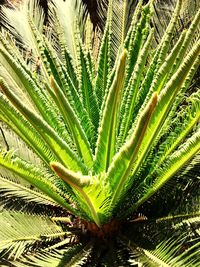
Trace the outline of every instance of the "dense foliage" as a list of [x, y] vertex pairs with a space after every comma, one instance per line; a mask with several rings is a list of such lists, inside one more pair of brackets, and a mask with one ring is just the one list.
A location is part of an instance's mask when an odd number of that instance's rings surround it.
[[35, 0], [23, 0], [19, 8], [15, 9], [2, 8], [2, 16], [3, 26], [0, 35], [0, 117], [2, 137], [0, 155], [0, 202], [2, 209], [0, 216], [0, 263], [9, 266], [141, 266], [199, 266], [200, 230], [199, 168], [200, 132], [199, 122], [200, 114], [200, 97], [198, 85], [193, 78], [198, 69], [200, 61], [200, 45], [199, 32], [200, 10], [186, 29], [177, 32], [176, 28], [182, 1], [177, 0], [173, 15], [158, 45], [154, 33], [153, 0], [144, 6], [141, 0], [132, 14], [133, 6], [125, 0], [110, 0], [107, 12], [107, 20], [103, 33], [99, 29], [94, 30], [89, 17], [85, 18], [84, 9], [78, 1], [74, 7], [74, 0], [63, 1], [49, 1], [48, 6], [49, 13], [48, 22], [44, 27], [44, 14]]

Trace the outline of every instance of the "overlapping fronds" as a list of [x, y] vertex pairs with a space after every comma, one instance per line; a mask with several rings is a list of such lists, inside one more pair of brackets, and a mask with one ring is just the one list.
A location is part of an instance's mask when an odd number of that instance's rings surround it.
[[25, 266], [29, 265], [36, 266], [41, 266], [41, 265], [45, 267], [52, 266], [52, 267], [61, 266], [62, 266], [64, 263], [66, 267], [76, 267], [84, 265], [92, 249], [91, 244], [87, 244], [86, 246], [80, 245], [75, 245], [71, 248], [59, 250], [53, 250], [50, 252], [44, 250], [40, 252], [36, 255], [31, 255], [21, 260], [19, 259], [20, 260], [14, 262], [15, 266]]
[[[165, 241], [163, 241], [159, 244], [155, 250], [149, 250], [141, 249], [135, 250], [133, 253], [133, 257], [137, 257], [134, 255], [140, 255], [140, 258], [139, 263], [142, 263], [142, 266], [166, 266], [164, 267], [177, 266], [175, 267], [182, 266], [188, 267], [191, 266], [198, 266], [198, 259], [199, 247], [200, 243], [198, 239], [193, 241], [197, 243], [195, 244], [187, 244], [186, 238], [181, 237], [179, 237], [177, 241], [177, 237], [173, 237]], [[138, 261], [132, 260], [130, 260], [131, 266], [135, 266], [133, 265]], [[134, 245], [131, 249], [133, 248], [134, 251]]]
[[[130, 262], [133, 266], [135, 262], [147, 266], [198, 266], [199, 236], [199, 223], [200, 219], [199, 208], [199, 197], [195, 196], [192, 197], [188, 196], [179, 206], [173, 213], [161, 218], [154, 218], [155, 215], [149, 215], [149, 218], [142, 216], [136, 219], [133, 219], [128, 227], [131, 231], [126, 229], [124, 236], [120, 236], [119, 239], [128, 244], [132, 254]], [[134, 237], [137, 231], [142, 232], [142, 237]]]
[[[36, 229], [39, 224], [39, 215], [26, 215], [26, 210], [20, 209], [25, 213], [1, 213], [2, 223], [6, 225], [9, 217], [14, 227], [4, 232], [6, 236], [14, 235], [22, 241], [23, 229], [31, 216], [35, 222], [34, 242], [10, 244], [2, 249], [14, 259], [13, 264], [17, 266], [28, 264], [32, 266], [51, 266], [81, 266], [91, 262], [91, 257], [94, 253], [93, 243], [87, 243], [90, 238], [86, 231], [101, 238], [113, 231], [118, 231], [121, 220], [128, 218], [128, 223], [147, 219], [156, 223], [175, 220], [177, 229], [181, 229], [187, 223], [191, 225], [200, 219], [198, 211], [170, 212], [169, 207], [164, 211], [155, 213], [155, 217], [150, 216], [155, 201], [167, 199], [167, 195], [163, 198], [159, 195], [177, 182], [176, 196], [182, 191], [188, 177], [188, 187], [192, 190], [197, 183], [200, 143], [200, 130], [199, 126], [200, 112], [199, 86], [192, 90], [191, 83], [200, 64], [200, 41], [199, 37], [200, 11], [196, 13], [186, 29], [181, 30], [178, 18], [184, 7], [182, 0], [177, 0], [169, 22], [162, 34], [156, 26], [158, 13], [153, 0], [144, 5], [142, 0], [136, 5], [126, 0], [112, 0], [108, 1], [107, 18], [104, 31], [93, 32], [90, 17], [83, 19], [84, 9], [79, 1], [48, 1], [49, 18], [44, 26], [44, 15], [36, 0], [23, 0], [17, 9], [3, 8], [1, 12], [4, 26], [0, 33], [0, 106], [1, 136], [0, 164], [1, 168], [0, 183], [0, 192], [6, 208], [11, 198], [48, 208], [50, 204], [53, 216], [60, 208], [59, 215], [70, 216], [70, 227], [82, 232], [83, 244], [67, 250], [68, 242], [67, 238], [49, 244], [48, 249], [21, 257], [26, 251], [27, 246], [34, 246], [35, 242], [49, 241], [48, 236], [38, 232], [48, 223], [55, 227], [69, 229], [63, 221], [41, 218], [41, 229]], [[199, 232], [197, 231], [196, 243], [189, 246], [188, 250], [177, 255], [185, 239], [156, 240], [155, 249], [143, 248], [138, 250], [140, 254], [156, 264], [177, 265], [189, 266], [191, 262], [197, 267], [196, 253], [199, 246]], [[123, 256], [113, 255], [109, 261], [106, 257], [122, 245], [121, 240], [110, 244], [108, 255], [103, 248], [95, 258], [96, 264], [101, 256], [103, 263], [113, 265], [126, 263]], [[14, 132], [15, 146], [8, 140], [11, 136], [5, 125]], [[15, 152], [17, 144], [22, 139], [22, 146]], [[194, 196], [187, 195], [188, 204]], [[28, 153], [22, 153], [26, 146]], [[166, 248], [169, 243], [171, 251]], [[192, 170], [195, 174], [192, 181]], [[28, 183], [23, 185], [22, 179]], [[59, 254], [58, 248], [62, 249]]]
[[[68, 190], [71, 190], [86, 213], [86, 206], [92, 211], [90, 217], [99, 225], [106, 222], [103, 213], [102, 218], [98, 218], [98, 207], [109, 214], [126, 194], [144, 167], [144, 163], [154, 156], [154, 160], [151, 165], [152, 170], [147, 176], [142, 178], [138, 188], [141, 193], [134, 209], [143, 203], [173, 176], [185, 164], [199, 151], [198, 132], [187, 141], [187, 137], [198, 123], [199, 115], [198, 93], [191, 96], [191, 111], [193, 115], [183, 121], [188, 124], [179, 131], [172, 131], [171, 135], [175, 132], [177, 137], [175, 143], [169, 135], [164, 142], [160, 141], [172, 125], [168, 117], [172, 118], [178, 129], [175, 113], [178, 107], [182, 105], [180, 99], [186, 91], [199, 63], [199, 57], [200, 45], [198, 40], [183, 61], [183, 59], [198, 24], [200, 15], [198, 13], [188, 30], [183, 32], [174, 48], [170, 52], [170, 45], [177, 17], [181, 7], [181, 1], [178, 1], [172, 18], [160, 43], [154, 53], [152, 64], [147, 62], [147, 58], [152, 56], [150, 52], [153, 35], [150, 22], [153, 8], [151, 2], [144, 7], [139, 3], [129, 29], [127, 30], [127, 9], [130, 8], [126, 1], [121, 1], [118, 6], [114, 1], [109, 1], [108, 12], [108, 20], [99, 53], [99, 59], [98, 64], [93, 64], [90, 50], [84, 49], [84, 42], [88, 42], [88, 37], [84, 38], [84, 31], [75, 16], [76, 10], [71, 2], [49, 4], [51, 22], [41, 32], [42, 13], [36, 3], [24, 1], [18, 11], [24, 14], [28, 25], [29, 39], [34, 41], [35, 50], [38, 54], [35, 65], [35, 71], [32, 70], [34, 53], [29, 53], [29, 57], [24, 61], [20, 50], [28, 51], [26, 45], [22, 43], [20, 49], [17, 53], [11, 40], [12, 31], [0, 35], [2, 40], [0, 54], [3, 70], [12, 79], [5, 83], [6, 75], [1, 81], [1, 104], [2, 110], [1, 117], [46, 164], [49, 168], [51, 161], [56, 163], [50, 167], [68, 184]], [[106, 183], [111, 185], [105, 187], [105, 193], [94, 193], [97, 188], [94, 184]], [[82, 180], [77, 172], [81, 172], [84, 176], [88, 176], [90, 181], [80, 187], [78, 180]], [[60, 170], [68, 169], [75, 172], [72, 180], [68, 179], [69, 171], [57, 171], [54, 166], [60, 166]], [[68, 12], [71, 24], [61, 19], [64, 11]], [[110, 207], [106, 207], [102, 196], [107, 196], [111, 201]], [[184, 141], [178, 155], [171, 153]], [[21, 100], [24, 93], [27, 100], [26, 106]], [[36, 15], [40, 14], [40, 22], [35, 24]], [[95, 195], [103, 195], [93, 204]], [[6, 8], [4, 12], [5, 18], [10, 17], [8, 12]], [[164, 149], [165, 144], [171, 147], [168, 151]], [[155, 147], [162, 152], [154, 154]], [[116, 64], [111, 63], [114, 54]], [[110, 66], [114, 66], [113, 71], [108, 72]], [[116, 14], [120, 14], [121, 19], [117, 19]], [[91, 127], [91, 132], [85, 130]], [[148, 185], [143, 185], [148, 179]], [[93, 76], [97, 70], [97, 77]], [[13, 58], [14, 53], [18, 58]]]
[[1, 180], [0, 186], [0, 190], [1, 198], [5, 198], [5, 200], [3, 204], [4, 205], [8, 202], [13, 198], [19, 198], [27, 202], [33, 202], [33, 203], [56, 206], [56, 203], [52, 201], [52, 199], [48, 197], [40, 192], [39, 192], [32, 190], [26, 186], [24, 186], [19, 183], [13, 181], [7, 178], [1, 177], [0, 178], [0, 182]]
[[17, 212], [8, 212], [4, 211], [0, 213], [1, 229], [1, 233], [0, 238], [1, 242], [0, 249], [1, 257], [4, 257], [4, 254], [9, 254], [8, 258], [13, 259], [21, 258], [19, 257], [27, 250], [28, 250], [30, 246], [33, 246], [39, 242], [44, 242], [48, 240], [59, 238], [67, 236], [67, 232], [63, 232], [62, 227], [60, 227], [49, 219], [48, 217], [44, 218], [44, 217], [25, 214]]

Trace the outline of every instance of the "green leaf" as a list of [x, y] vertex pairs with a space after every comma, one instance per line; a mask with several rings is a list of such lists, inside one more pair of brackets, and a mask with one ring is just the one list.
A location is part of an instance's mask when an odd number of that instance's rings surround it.
[[150, 149], [160, 130], [173, 104], [173, 102], [177, 95], [181, 87], [185, 81], [189, 72], [193, 66], [194, 62], [198, 58], [200, 51], [200, 43], [197, 43], [187, 56], [181, 65], [179, 69], [168, 82], [165, 87], [162, 91], [158, 99], [158, 103], [151, 118], [149, 123], [149, 127], [146, 135], [144, 138], [139, 155], [135, 163], [135, 165], [132, 171], [133, 177], [137, 172], [141, 166], [145, 159], [147, 155], [147, 153]]
[[49, 252], [45, 251], [45, 250], [41, 251], [35, 255], [34, 254], [26, 257], [17, 261], [11, 262], [12, 263], [19, 267], [24, 267], [31, 264], [32, 265], [40, 267], [40, 266], [47, 267], [62, 267], [64, 263], [65, 267], [78, 267], [83, 265], [81, 264], [87, 263], [90, 253], [92, 249], [92, 244], [88, 243], [90, 244], [85, 245], [79, 244], [81, 245], [74, 245], [71, 247], [63, 249], [56, 250], [56, 249]]
[[18, 212], [10, 212], [4, 211], [0, 213], [0, 221], [1, 225], [0, 236], [0, 252], [4, 254], [9, 254], [8, 258], [16, 260], [23, 254], [30, 245], [34, 245], [38, 242], [48, 241], [66, 236], [68, 233], [63, 231], [61, 226], [59, 226], [52, 221], [48, 217], [25, 214]]
[[[139, 260], [139, 262], [143, 263], [146, 266], [157, 266], [170, 267], [172, 266], [177, 267], [182, 266], [186, 267], [193, 266], [197, 267], [198, 261], [198, 251], [200, 244], [199, 240], [195, 245], [191, 245], [189, 249], [185, 249], [182, 253], [182, 251], [187, 244], [185, 240], [186, 240], [186, 236], [185, 238], [181, 237], [177, 238], [176, 236], [169, 239], [163, 241], [157, 246], [155, 250], [139, 249], [135, 249], [135, 252], [134, 250], [134, 246], [130, 247], [132, 248], [134, 255], [135, 253], [139, 255], [140, 255]], [[130, 262], [134, 263], [134, 260]]]
[[[146, 191], [143, 196], [141, 196], [139, 200], [128, 210], [128, 212], [132, 212], [134, 210], [139, 206], [145, 201], [148, 199], [157, 191], [178, 171], [189, 161], [199, 152], [200, 148], [200, 131], [196, 133], [191, 137], [176, 151], [170, 156], [168, 158], [168, 162], [161, 168], [156, 170], [156, 178], [154, 182], [147, 187]], [[154, 177], [155, 173], [153, 173], [152, 177]]]
[[35, 113], [23, 104], [21, 100], [13, 94], [13, 93], [3, 81], [1, 79], [0, 84], [1, 88], [3, 91], [16, 107], [27, 119], [32, 125], [40, 134], [44, 140], [48, 145], [53, 152], [63, 164], [72, 168], [75, 170], [83, 170], [84, 173], [85, 168], [84, 166], [76, 155], [69, 147], [59, 136], [47, 123], [46, 121], [45, 121]]
[[[70, 67], [64, 65], [59, 59], [53, 48], [48, 40], [45, 40], [45, 46], [41, 53], [46, 63], [46, 68], [50, 65], [49, 74], [51, 78], [55, 80], [59, 87], [63, 98], [65, 97], [69, 103], [71, 107], [75, 112], [77, 116], [80, 121], [81, 125], [88, 137], [88, 140], [92, 142], [94, 138], [95, 133], [94, 131], [94, 127], [87, 111], [84, 107], [79, 94], [78, 90], [80, 81], [76, 82], [77, 76], [74, 77], [75, 73], [70, 74], [73, 70], [72, 60], [70, 55], [66, 50], [65, 52], [67, 59], [67, 61]], [[57, 100], [55, 95], [52, 95], [52, 92], [50, 88], [50, 85], [46, 84], [46, 87], [52, 98], [56, 103], [56, 99]], [[60, 105], [57, 104], [59, 110]], [[75, 84], [73, 83], [75, 79]], [[72, 75], [72, 77], [69, 76]]]
[[152, 91], [156, 91], [159, 93], [163, 88], [167, 80], [168, 80], [169, 74], [173, 65], [177, 58], [177, 54], [178, 54], [183, 45], [186, 34], [187, 32], [185, 31], [187, 30], [183, 31], [176, 44], [173, 48], [172, 50], [161, 65], [159, 69], [157, 69], [157, 73], [156, 73], [149, 90]]
[[105, 107], [103, 114], [102, 121], [99, 129], [99, 133], [97, 143], [94, 166], [94, 173], [98, 173], [102, 171], [106, 171], [108, 168], [116, 151], [115, 144], [118, 122], [119, 107], [123, 89], [124, 85], [125, 68], [126, 56], [126, 51], [125, 49], [120, 58], [114, 79], [108, 95]]
[[130, 139], [126, 142], [115, 156], [112, 163], [109, 168], [106, 179], [111, 185], [112, 190], [113, 194], [112, 198], [111, 205], [115, 206], [120, 199], [121, 195], [124, 190], [124, 185], [128, 178], [130, 174], [134, 164], [137, 158], [140, 147], [144, 137], [146, 134], [150, 119], [157, 103], [157, 95], [158, 94], [154, 93], [147, 106], [143, 112], [141, 113], [134, 131]]
[[128, 49], [128, 48], [132, 42], [135, 36], [137, 27], [136, 28], [136, 23], [137, 25], [139, 18], [140, 13], [141, 15], [143, 0], [139, 0], [134, 12], [131, 20], [131, 24], [128, 30], [126, 37], [124, 41], [124, 45], [125, 49], [129, 50]]
[[110, 61], [109, 63], [110, 57], [109, 58], [110, 52], [110, 30], [108, 26], [106, 27], [101, 46], [99, 53], [99, 60], [97, 70], [97, 75], [95, 84], [95, 88], [98, 101], [99, 108], [101, 108], [103, 101], [103, 97], [105, 93], [107, 87], [109, 71], [110, 69]]
[[54, 199], [50, 198], [46, 195], [34, 190], [29, 189], [27, 186], [24, 186], [19, 183], [15, 182], [8, 178], [0, 177], [0, 189], [1, 197], [6, 197], [6, 199], [11, 199], [14, 197], [16, 197], [24, 200], [27, 202], [31, 202], [39, 204], [57, 206], [57, 204], [52, 200]]
[[[10, 51], [6, 45], [5, 49], [1, 49], [0, 56], [3, 63], [3, 70], [1, 74], [4, 78], [4, 72], [8, 75], [9, 73], [9, 84], [19, 97], [23, 97], [28, 103], [26, 104], [30, 106], [45, 119], [51, 127], [67, 140], [71, 140], [64, 132], [63, 130], [65, 126], [59, 113], [55, 106], [53, 110], [52, 109], [53, 102], [49, 97], [45, 88], [38, 83], [37, 79], [33, 77], [33, 74], [24, 63], [23, 57], [18, 59], [19, 60], [15, 60], [15, 56], [6, 52], [6, 50]], [[12, 74], [10, 77], [10, 72]]]
[[[143, 48], [147, 38], [149, 34], [150, 25], [150, 21], [151, 9], [152, 7], [150, 2], [149, 4], [148, 4], [142, 8], [141, 13], [141, 17], [139, 21], [135, 26], [133, 30], [128, 49], [128, 55], [126, 73], [126, 87], [130, 81], [132, 74], [133, 76], [133, 70], [135, 73], [135, 67], [136, 63], [140, 60], [142, 60], [141, 53], [141, 49]], [[145, 61], [145, 57], [144, 60], [142, 61]]]
[[74, 210], [68, 203], [67, 196], [64, 192], [60, 190], [58, 186], [62, 185], [60, 184], [63, 184], [50, 174], [46, 173], [40, 169], [35, 167], [34, 165], [24, 161], [21, 159], [17, 157], [13, 157], [12, 155], [0, 153], [0, 165], [5, 167], [9, 170], [18, 175], [30, 183], [35, 186], [59, 204], [64, 207], [73, 212]]
[[90, 169], [92, 168], [93, 162], [93, 158], [89, 143], [85, 134], [77, 117], [70, 105], [67, 99], [64, 95], [61, 89], [53, 78], [51, 78], [51, 84], [53, 88], [56, 98], [55, 96], [55, 100], [57, 103], [58, 107], [60, 107], [61, 113], [62, 113], [67, 126], [72, 134], [80, 157], [83, 158], [85, 165]]
[[63, 166], [60, 164], [56, 162], [51, 162], [50, 165], [52, 169], [53, 169], [55, 173], [65, 181], [71, 185], [72, 187], [81, 189], [82, 188], [89, 185], [91, 181], [91, 178], [88, 176], [84, 176], [79, 173], [75, 173], [72, 171], [68, 170]]
[[187, 100], [187, 107], [183, 106], [184, 107], [180, 108], [179, 112], [176, 118], [172, 121], [171, 120], [170, 126], [174, 128], [173, 132], [168, 131], [164, 133], [168, 135], [163, 143], [160, 145], [158, 150], [157, 155], [152, 165], [157, 166], [156, 161], [158, 161], [158, 164], [162, 164], [167, 158], [185, 139], [191, 131], [197, 127], [198, 127], [198, 122], [200, 118], [200, 101], [198, 91], [197, 93], [193, 93]]
[[83, 46], [80, 40], [79, 45], [79, 50], [80, 48], [79, 54], [80, 68], [81, 82], [79, 90], [80, 92], [80, 96], [82, 100], [84, 106], [96, 130], [98, 128], [99, 122], [99, 111], [98, 102], [92, 79], [91, 74], [89, 70], [89, 63]]
[[65, 167], [60, 164], [56, 162], [52, 162], [51, 165], [51, 167], [56, 174], [66, 182], [79, 192], [83, 199], [85, 200], [88, 207], [91, 212], [91, 215], [96, 224], [100, 227], [101, 224], [97, 213], [94, 205], [90, 198], [89, 193], [88, 195], [86, 191], [85, 193], [84, 187], [86, 187], [93, 182], [92, 177], [80, 175], [79, 173], [75, 173], [71, 171], [66, 169]]
[[52, 153], [48, 146], [44, 143], [42, 138], [26, 119], [15, 109], [5, 97], [3, 94], [0, 94], [0, 106], [1, 108], [0, 119], [4, 122], [22, 139], [39, 157], [48, 165], [50, 161], [55, 160], [55, 156]]
[[161, 48], [160, 51], [157, 65], [159, 68], [165, 58], [170, 47], [170, 42], [172, 39], [173, 34], [178, 17], [181, 8], [182, 0], [178, 0], [176, 4], [176, 6], [172, 17], [169, 24], [168, 25], [163, 37], [159, 44], [160, 48]]
[[200, 11], [199, 9], [189, 28], [186, 33], [186, 35], [183, 44], [180, 49], [179, 53], [177, 54], [177, 58], [174, 64], [172, 72], [173, 72], [178, 69], [179, 65], [180, 67], [181, 62], [183, 59], [188, 48], [191, 43], [191, 41], [195, 35], [197, 29], [200, 21]]
[[[139, 87], [147, 58], [151, 43], [153, 36], [153, 31], [152, 29], [145, 43], [138, 56], [138, 59], [135, 66], [134, 71], [133, 71], [123, 98], [122, 104], [121, 111], [122, 120], [120, 125], [118, 139], [118, 146], [120, 147], [124, 142], [126, 138], [132, 124], [133, 119], [132, 119], [137, 95], [139, 90]], [[124, 105], [125, 107], [122, 106]]]

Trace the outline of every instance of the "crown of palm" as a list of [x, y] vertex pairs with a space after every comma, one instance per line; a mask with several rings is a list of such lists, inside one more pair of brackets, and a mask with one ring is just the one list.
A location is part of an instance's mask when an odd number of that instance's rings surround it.
[[[32, 203], [54, 207], [79, 218], [89, 231], [98, 232], [99, 237], [119, 226], [117, 222], [138, 214], [145, 209], [143, 203], [158, 197], [161, 189], [171, 178], [176, 176], [180, 179], [199, 164], [200, 134], [198, 123], [200, 115], [199, 96], [198, 86], [191, 94], [189, 87], [199, 65], [200, 47], [198, 32], [200, 16], [198, 11], [187, 31], [182, 30], [172, 48], [173, 36], [182, 1], [177, 1], [174, 13], [159, 44], [155, 45], [154, 32], [151, 21], [153, 6], [152, 0], [144, 6], [139, 2], [130, 23], [127, 15], [130, 8], [126, 1], [109, 1], [106, 24], [103, 34], [98, 31], [94, 33], [89, 17], [85, 21], [80, 21], [84, 11], [79, 5], [79, 16], [71, 1], [61, 2], [49, 2], [49, 23], [44, 27], [44, 15], [35, 1], [24, 1], [18, 10], [3, 9], [3, 20], [8, 30], [2, 30], [0, 37], [1, 87], [0, 100], [0, 120], [21, 138], [19, 151], [1, 149], [0, 164], [2, 166], [1, 187], [2, 196], [17, 197]], [[43, 235], [45, 240], [69, 236], [56, 245], [52, 245], [52, 249], [69, 243], [71, 232], [62, 230], [57, 221], [65, 221], [74, 226], [74, 218], [44, 218], [44, 230], [38, 228], [41, 218], [13, 212], [3, 211], [2, 216], [2, 223], [6, 225], [9, 220], [16, 226], [15, 230], [6, 229], [3, 239], [2, 251], [9, 250], [13, 242], [24, 248], [13, 253], [15, 259], [24, 253], [26, 247], [35, 242], [27, 237], [24, 245], [16, 241], [21, 235], [25, 224], [30, 220], [36, 221], [25, 232], [32, 231], [34, 237], [40, 231], [37, 241], [42, 242]], [[162, 251], [162, 246], [166, 246], [165, 242], [171, 242], [175, 246], [174, 241], [163, 241], [154, 253], [156, 258]], [[40, 190], [30, 190], [24, 180]], [[178, 217], [188, 218], [188, 211], [183, 215], [178, 213]], [[55, 260], [62, 258], [62, 253], [56, 253]], [[9, 243], [7, 237], [15, 236], [14, 241]], [[83, 248], [90, 253], [91, 246], [87, 245]], [[176, 252], [172, 249], [168, 262]], [[198, 214], [194, 212], [191, 216], [196, 218]], [[121, 240], [126, 243], [126, 235]], [[180, 172], [185, 165], [187, 170]], [[21, 227], [17, 220], [22, 220]], [[4, 130], [8, 136], [11, 132]], [[80, 250], [79, 245], [74, 251]], [[51, 229], [47, 234], [45, 229]], [[182, 238], [177, 243], [182, 244]], [[164, 220], [171, 220], [170, 216]]]

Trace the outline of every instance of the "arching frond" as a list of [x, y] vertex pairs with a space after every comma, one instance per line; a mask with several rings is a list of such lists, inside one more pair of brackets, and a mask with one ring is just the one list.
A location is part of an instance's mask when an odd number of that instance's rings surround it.
[[23, 39], [23, 43], [25, 43], [27, 47], [34, 49], [36, 49], [37, 45], [36, 40], [34, 40], [29, 22], [29, 20], [33, 20], [39, 31], [42, 32], [44, 23], [44, 14], [42, 10], [39, 6], [37, 1], [33, 0], [32, 0], [28, 2], [22, 1], [19, 6], [11, 9], [10, 8], [2, 7], [2, 11], [3, 15], [2, 22], [4, 22], [11, 32], [12, 32], [13, 36], [18, 37], [15, 39]]
[[[67, 47], [71, 54], [76, 65], [77, 67], [78, 61], [78, 52], [79, 32], [80, 28], [79, 27], [78, 21], [79, 17], [77, 13], [77, 9], [75, 9], [75, 3], [71, 1], [60, 1], [56, 2], [50, 2], [50, 12], [51, 28], [53, 31], [55, 25], [59, 23], [64, 35], [64, 39], [66, 43]], [[78, 1], [78, 6], [80, 6], [80, 1]], [[65, 21], [62, 17], [66, 17]], [[81, 9], [80, 12], [81, 14]]]
[[[2, 197], [6, 198], [9, 202], [9, 198], [17, 197], [18, 198], [25, 200], [25, 201], [30, 202], [47, 205], [51, 205], [56, 206], [56, 203], [52, 201], [52, 199], [47, 197], [46, 195], [39, 193], [41, 192], [34, 191], [30, 189], [29, 188], [12, 181], [12, 180], [2, 177], [0, 177], [0, 187], [1, 199]], [[5, 205], [5, 200], [4, 203]]]
[[[187, 242], [185, 244], [185, 239], [181, 238], [178, 238], [178, 242], [176, 237], [161, 242], [158, 246], [157, 246], [155, 250], [149, 250], [139, 249], [135, 251], [134, 252], [134, 247], [130, 247], [133, 251], [133, 258], [135, 254], [141, 255], [139, 257], [139, 262], [143, 264], [145, 266], [163, 266], [167, 267], [174, 266], [183, 266], [187, 267], [192, 266], [198, 266], [198, 252], [200, 243], [197, 239], [197, 243], [195, 244], [188, 245]], [[136, 260], [130, 260], [130, 262], [134, 264]]]
[[[143, 188], [144, 190], [143, 195], [133, 206], [130, 210], [136, 209], [139, 205], [145, 201], [151, 196], [167, 182], [170, 177], [171, 177], [177, 172], [189, 161], [199, 152], [200, 146], [199, 142], [200, 134], [198, 131], [194, 136], [187, 140], [187, 142], [183, 144], [180, 148], [180, 150], [173, 153], [169, 158], [169, 162], [164, 166], [169, 166], [166, 168], [164, 167], [160, 169], [160, 175], [152, 175], [152, 179], [148, 177], [143, 182]], [[158, 168], [158, 172], [159, 174], [159, 170]]]
[[86, 246], [82, 245], [75, 245], [72, 247], [67, 249], [57, 250], [53, 250], [52, 252], [42, 251], [35, 255], [31, 256], [31, 255], [26, 257], [26, 259], [20, 260], [18, 262], [14, 262], [15, 266], [27, 266], [27, 264], [34, 264], [34, 266], [41, 266], [41, 263], [44, 267], [53, 266], [59, 266], [61, 267], [63, 263], [64, 263], [66, 267], [75, 267], [82, 266], [87, 262], [92, 248], [92, 244], [87, 244]]
[[48, 218], [20, 213], [14, 212], [7, 212], [5, 211], [0, 214], [1, 228], [1, 233], [0, 238], [1, 242], [0, 249], [1, 257], [4, 257], [5, 254], [8, 254], [10, 259], [18, 259], [30, 246], [35, 244], [39, 242], [44, 242], [59, 238], [65, 237], [68, 233], [63, 231], [61, 227], [57, 225]]
[[57, 180], [57, 178], [49, 173], [44, 171], [45, 170], [41, 170], [32, 164], [29, 163], [15, 156], [10, 153], [1, 153], [0, 156], [0, 165], [6, 168], [12, 172], [15, 173], [25, 180], [26, 180], [30, 183], [38, 188], [50, 197], [52, 198], [62, 206], [62, 205], [72, 211], [73, 210], [68, 203], [67, 198], [68, 198], [61, 189], [62, 188], [62, 184], [60, 180]]

